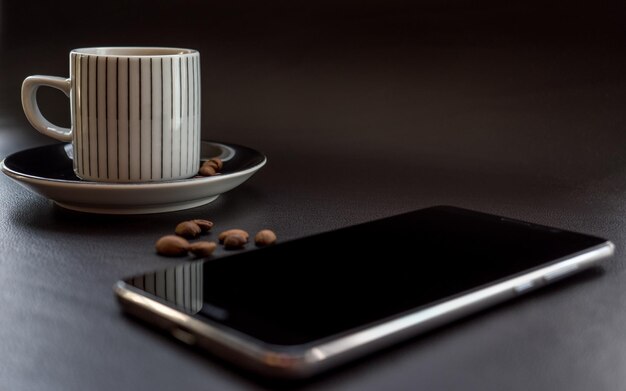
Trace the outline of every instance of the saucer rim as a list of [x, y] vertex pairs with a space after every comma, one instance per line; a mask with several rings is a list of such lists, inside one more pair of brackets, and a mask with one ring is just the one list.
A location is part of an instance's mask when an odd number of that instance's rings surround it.
[[[267, 156], [255, 149], [244, 147], [251, 149], [262, 157], [262, 161], [251, 167], [231, 173], [199, 178], [195, 177], [170, 181], [138, 183], [128, 183], [100, 182], [80, 180], [72, 180], [49, 178], [22, 173], [11, 169], [5, 165], [5, 161], [10, 158], [15, 154], [31, 149], [30, 148], [12, 153], [0, 161], [0, 170], [8, 176], [18, 180], [34, 183], [44, 183], [48, 186], [56, 186], [60, 187], [73, 186], [80, 186], [81, 188], [102, 189], [103, 187], [111, 189], [133, 189], [182, 187], [206, 183], [219, 182], [223, 179], [237, 178], [259, 170], [267, 163]], [[233, 147], [239, 147], [239, 145], [206, 140], [202, 140], [203, 143]], [[50, 146], [56, 145], [52, 143]]]

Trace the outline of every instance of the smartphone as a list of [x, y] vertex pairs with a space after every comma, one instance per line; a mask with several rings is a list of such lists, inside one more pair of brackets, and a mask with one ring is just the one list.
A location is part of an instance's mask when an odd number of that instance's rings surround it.
[[117, 281], [114, 290], [124, 310], [164, 330], [183, 342], [197, 346], [247, 369], [272, 377], [304, 378], [522, 294], [593, 266], [614, 253], [614, 245], [606, 239], [450, 206], [436, 206], [253, 250], [186, 264]]

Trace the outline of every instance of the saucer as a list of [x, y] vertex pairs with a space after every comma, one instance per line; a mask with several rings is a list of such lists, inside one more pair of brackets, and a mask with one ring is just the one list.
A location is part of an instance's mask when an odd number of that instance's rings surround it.
[[29, 190], [52, 200], [61, 207], [83, 212], [107, 214], [143, 214], [176, 211], [200, 206], [214, 201], [219, 195], [236, 187], [248, 179], [266, 163], [266, 157], [261, 153], [250, 148], [233, 144], [203, 141], [201, 145], [201, 158], [220, 157], [225, 164], [218, 175], [209, 177], [197, 177], [181, 180], [141, 183], [110, 183], [87, 181], [78, 178], [73, 171], [72, 146], [66, 143], [49, 145], [25, 150], [10, 155], [0, 162], [0, 170]]

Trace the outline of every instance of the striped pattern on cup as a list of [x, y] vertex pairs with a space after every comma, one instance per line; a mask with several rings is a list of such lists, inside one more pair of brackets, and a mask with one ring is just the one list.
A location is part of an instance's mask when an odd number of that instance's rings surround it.
[[203, 305], [203, 262], [194, 262], [165, 270], [147, 274], [134, 278], [128, 282], [136, 287], [167, 301], [179, 308], [191, 313], [196, 313], [202, 309]]
[[70, 54], [71, 96], [71, 107], [74, 153], [74, 170], [82, 179], [117, 182], [133, 182], [158, 181], [191, 177], [197, 173], [200, 157], [200, 62], [199, 53], [194, 51], [175, 55], [136, 55], [122, 56], [87, 54], [77, 51]]

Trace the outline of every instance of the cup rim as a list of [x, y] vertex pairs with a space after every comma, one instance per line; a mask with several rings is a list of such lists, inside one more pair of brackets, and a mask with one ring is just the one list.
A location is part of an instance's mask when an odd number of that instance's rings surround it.
[[133, 46], [110, 46], [106, 47], [87, 47], [74, 49], [69, 53], [91, 56], [113, 57], [124, 58], [138, 58], [143, 57], [150, 58], [175, 57], [198, 54], [199, 52], [194, 49], [170, 47]]

